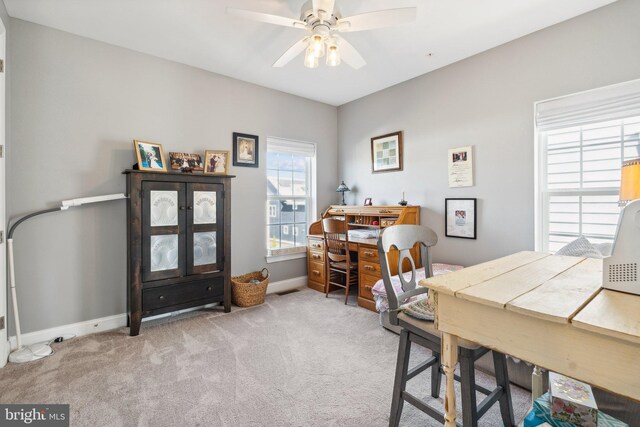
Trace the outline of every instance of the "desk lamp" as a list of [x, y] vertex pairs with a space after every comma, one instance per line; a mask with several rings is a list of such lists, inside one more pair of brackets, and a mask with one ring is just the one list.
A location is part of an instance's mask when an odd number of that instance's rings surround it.
[[13, 243], [13, 235], [16, 229], [22, 222], [39, 215], [56, 211], [65, 211], [71, 207], [75, 207], [87, 204], [127, 198], [124, 194], [112, 194], [100, 196], [74, 199], [62, 201], [59, 207], [36, 211], [26, 215], [17, 220], [9, 229], [7, 237], [9, 272], [9, 279], [15, 323], [17, 347], [9, 356], [9, 361], [13, 363], [24, 363], [44, 358], [52, 353], [51, 347], [45, 343], [39, 343], [27, 346], [22, 345], [16, 289]]
[[640, 265], [640, 199], [640, 162], [640, 158], [624, 161], [622, 167], [620, 195], [620, 205], [624, 207], [619, 220], [616, 237], [611, 256], [604, 259], [603, 268], [603, 287], [609, 289], [631, 293], [640, 295], [640, 280], [638, 280], [638, 272]]
[[341, 204], [342, 206], [346, 205], [344, 195], [345, 192], [347, 192], [351, 191], [346, 185], [344, 182], [343, 180], [336, 190], [336, 192], [338, 192], [342, 193], [342, 200]]

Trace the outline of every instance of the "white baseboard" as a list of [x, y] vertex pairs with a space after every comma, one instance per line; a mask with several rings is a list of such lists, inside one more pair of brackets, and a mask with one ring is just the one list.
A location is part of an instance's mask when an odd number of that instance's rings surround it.
[[293, 278], [275, 282], [269, 284], [267, 288], [267, 294], [278, 293], [287, 291], [299, 288], [307, 285], [307, 276], [301, 276]]
[[[81, 336], [98, 332], [106, 331], [126, 326], [127, 316], [125, 313], [66, 325], [63, 325], [38, 331], [22, 334], [22, 345], [28, 345], [36, 343], [46, 342], [59, 336], [70, 335]], [[11, 349], [13, 350], [17, 348], [16, 336], [10, 336]]]
[[[111, 316], [65, 325], [28, 333], [22, 335], [22, 341], [23, 345], [29, 345], [37, 343], [45, 342], [60, 336], [69, 335], [81, 336], [115, 329], [126, 326], [127, 314], [124, 313]], [[283, 292], [306, 286], [307, 282], [307, 275], [271, 283], [270, 283], [267, 289], [267, 294]], [[6, 363], [9, 351], [9, 344], [5, 350], [0, 342], [0, 367], [4, 366], [3, 361]], [[11, 351], [17, 348], [16, 336], [11, 336], [9, 341]], [[175, 313], [167, 313], [165, 314], [146, 318], [142, 321], [150, 320], [177, 314]], [[196, 310], [202, 307], [197, 307], [178, 311], [181, 313]], [[204, 307], [212, 306], [211, 304]]]

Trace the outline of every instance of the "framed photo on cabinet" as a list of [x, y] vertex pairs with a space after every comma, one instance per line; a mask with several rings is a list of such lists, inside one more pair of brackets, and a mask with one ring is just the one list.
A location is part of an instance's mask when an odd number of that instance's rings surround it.
[[158, 172], [167, 172], [167, 166], [163, 150], [161, 144], [136, 140], [134, 140], [133, 143], [139, 170], [153, 171]]
[[476, 212], [477, 199], [473, 198], [447, 198], [445, 201], [445, 236], [469, 239], [476, 239], [476, 232], [477, 228], [476, 221], [477, 217]]
[[171, 168], [173, 170], [203, 171], [203, 165], [201, 157], [199, 154], [182, 153], [174, 152], [169, 153]]
[[256, 135], [252, 135], [233, 132], [233, 166], [252, 167], [259, 167], [259, 162], [258, 158], [259, 152], [259, 137]]
[[205, 153], [204, 174], [209, 175], [227, 175], [229, 168], [229, 151], [211, 150], [207, 150]]
[[392, 133], [371, 138], [372, 173], [399, 171], [403, 170], [403, 162], [402, 131]]

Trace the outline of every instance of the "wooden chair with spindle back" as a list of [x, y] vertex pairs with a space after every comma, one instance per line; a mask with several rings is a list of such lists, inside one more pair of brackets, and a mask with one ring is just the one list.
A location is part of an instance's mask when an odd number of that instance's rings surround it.
[[[332, 218], [326, 218], [322, 220], [324, 240], [325, 238], [326, 273], [325, 297], [327, 297], [331, 286], [337, 286], [345, 289], [345, 303], [347, 305], [350, 286], [353, 285], [357, 286], [358, 277], [357, 266], [357, 262], [352, 260], [349, 251], [349, 243], [347, 225], [345, 221], [339, 220]], [[342, 277], [344, 281], [338, 280]]]

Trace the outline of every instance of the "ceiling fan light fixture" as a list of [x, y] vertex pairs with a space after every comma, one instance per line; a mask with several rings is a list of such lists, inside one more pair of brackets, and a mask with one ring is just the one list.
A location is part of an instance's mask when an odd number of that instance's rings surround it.
[[312, 50], [310, 46], [306, 51], [305, 53], [304, 62], [304, 66], [308, 68], [317, 68], [319, 64], [319, 61], [313, 50]]
[[340, 55], [337, 44], [332, 44], [330, 45], [329, 45], [327, 50], [326, 65], [334, 67], [340, 65], [341, 61]]
[[311, 37], [310, 44], [309, 46], [313, 53], [317, 58], [324, 56], [325, 52], [325, 44], [324, 39], [322, 35], [316, 34]]

